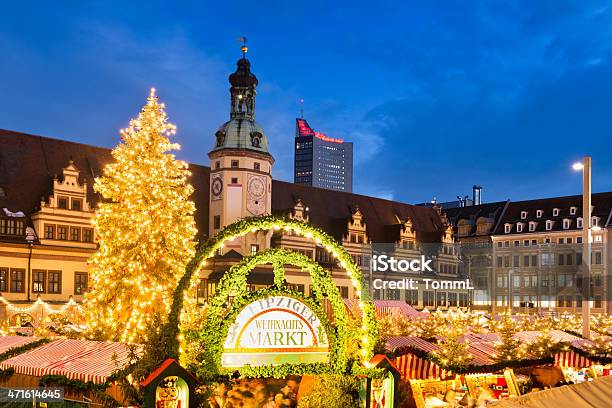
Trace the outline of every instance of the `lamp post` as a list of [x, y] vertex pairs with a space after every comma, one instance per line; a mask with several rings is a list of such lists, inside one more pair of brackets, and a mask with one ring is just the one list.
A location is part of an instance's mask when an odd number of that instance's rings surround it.
[[26, 234], [25, 239], [29, 246], [28, 266], [27, 279], [27, 301], [29, 302], [31, 299], [30, 293], [31, 291], [31, 262], [33, 247], [33, 245], [36, 239], [36, 235], [34, 229], [30, 227], [26, 227]]
[[582, 334], [584, 338], [590, 339], [590, 289], [591, 247], [591, 191], [591, 173], [592, 165], [590, 156], [584, 156], [582, 162], [578, 162], [573, 164], [572, 168], [576, 171], [582, 170], [583, 174], [583, 191], [582, 196], [583, 212], [582, 235], [582, 246], [583, 244], [582, 259], [583, 266], [582, 281]]

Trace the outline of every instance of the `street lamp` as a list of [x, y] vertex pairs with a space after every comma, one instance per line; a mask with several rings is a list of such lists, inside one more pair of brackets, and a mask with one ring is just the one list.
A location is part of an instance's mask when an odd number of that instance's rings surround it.
[[36, 235], [34, 229], [31, 227], [27, 227], [25, 233], [25, 239], [29, 246], [28, 266], [27, 287], [27, 301], [29, 302], [31, 299], [30, 295], [31, 275], [31, 262], [33, 247], [33, 245], [36, 239]]
[[583, 294], [582, 307], [582, 334], [584, 338], [590, 339], [590, 284], [591, 252], [591, 171], [592, 165], [590, 156], [584, 156], [582, 162], [577, 162], [572, 165], [573, 171], [583, 171], [583, 214], [582, 233], [583, 254], [582, 258], [583, 266], [583, 286], [582, 290]]

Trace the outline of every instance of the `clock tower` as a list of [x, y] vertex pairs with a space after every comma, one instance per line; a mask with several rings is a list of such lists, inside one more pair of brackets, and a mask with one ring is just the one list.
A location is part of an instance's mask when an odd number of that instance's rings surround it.
[[[212, 236], [228, 225], [242, 218], [271, 214], [271, 188], [272, 182], [271, 171], [274, 160], [268, 149], [268, 140], [262, 128], [255, 120], [255, 104], [257, 79], [250, 69], [250, 61], [246, 58], [247, 46], [242, 46], [243, 57], [237, 61], [236, 71], [229, 76], [230, 88], [230, 120], [221, 125], [215, 134], [215, 145], [208, 155], [211, 161], [210, 182], [209, 235]], [[261, 231], [227, 243], [222, 252], [235, 250], [243, 255], [248, 255], [255, 251], [270, 247], [270, 235]]]

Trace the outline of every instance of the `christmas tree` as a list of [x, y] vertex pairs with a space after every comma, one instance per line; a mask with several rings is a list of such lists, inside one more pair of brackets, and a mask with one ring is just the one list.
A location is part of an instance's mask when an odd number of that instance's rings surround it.
[[552, 356], [556, 352], [562, 349], [563, 345], [557, 340], [553, 339], [550, 327], [542, 327], [537, 337], [526, 345], [526, 351], [529, 356], [533, 358], [539, 359]]
[[434, 352], [438, 357], [443, 366], [451, 368], [460, 367], [464, 367], [470, 364], [473, 359], [469, 351], [469, 344], [467, 340], [461, 341], [461, 337], [465, 332], [466, 328], [459, 326], [451, 326], [445, 333], [444, 340], [439, 342], [441, 348], [439, 352]]
[[496, 353], [494, 357], [498, 362], [507, 362], [519, 360], [525, 357], [524, 348], [520, 340], [514, 337], [516, 330], [516, 324], [510, 313], [502, 313], [500, 316], [501, 319], [497, 328], [500, 339], [496, 345]]
[[194, 237], [197, 231], [194, 220], [195, 204], [189, 199], [194, 189], [186, 182], [190, 173], [186, 163], [177, 159], [171, 152], [180, 148], [168, 138], [176, 132], [175, 126], [169, 123], [164, 108], [152, 89], [146, 104], [136, 119], [132, 120], [129, 127], [121, 131], [122, 141], [112, 152], [114, 161], [105, 167], [103, 176], [95, 180], [94, 188], [102, 197], [94, 218], [99, 247], [92, 259], [91, 290], [85, 297], [85, 315], [92, 334], [98, 337], [129, 342], [145, 342], [148, 333], [165, 320], [172, 302], [173, 291], [187, 263], [195, 253]]

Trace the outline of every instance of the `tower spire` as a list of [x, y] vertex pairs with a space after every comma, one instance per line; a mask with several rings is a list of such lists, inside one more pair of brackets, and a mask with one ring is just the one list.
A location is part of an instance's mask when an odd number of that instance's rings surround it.
[[246, 53], [249, 49], [246, 45], [247, 40], [245, 36], [238, 39], [242, 42], [241, 50], [243, 54], [242, 58], [237, 61], [237, 66], [236, 71], [229, 76], [231, 100], [231, 105], [230, 118], [239, 118], [243, 119], [254, 120], [255, 116], [255, 102], [256, 88], [258, 81], [256, 77], [250, 70], [251, 66], [250, 62], [246, 57]]
[[247, 38], [246, 36], [242, 36], [237, 40], [242, 43], [241, 50], [243, 54], [243, 58], [246, 59], [246, 54], [248, 51], [247, 42]]

